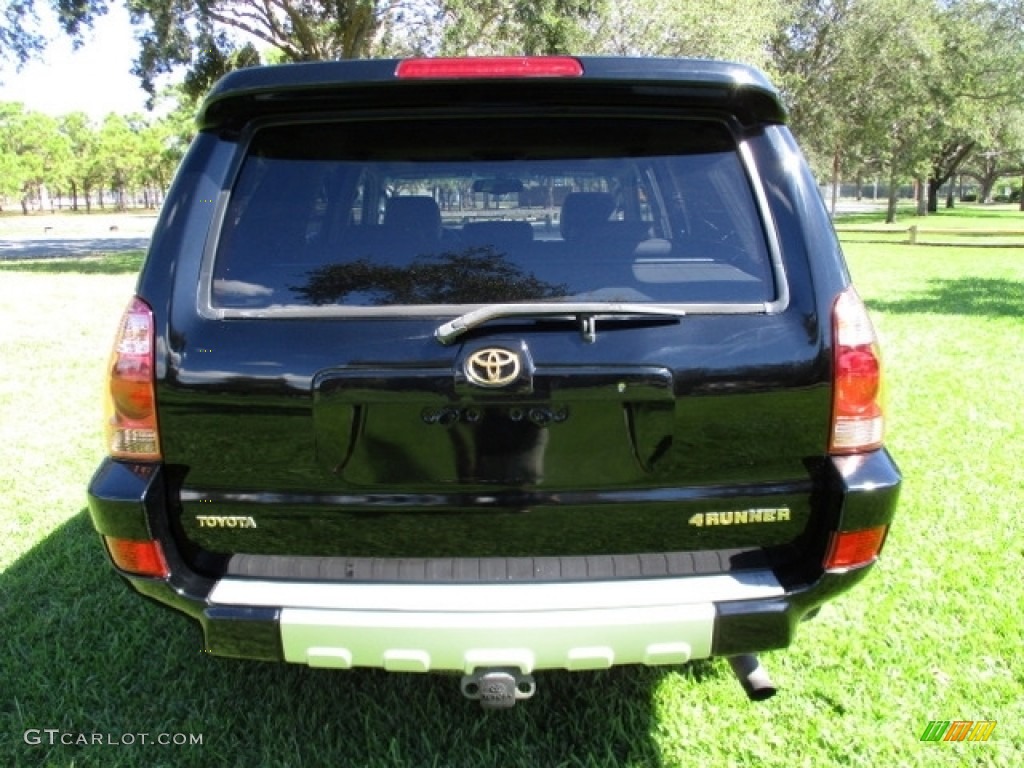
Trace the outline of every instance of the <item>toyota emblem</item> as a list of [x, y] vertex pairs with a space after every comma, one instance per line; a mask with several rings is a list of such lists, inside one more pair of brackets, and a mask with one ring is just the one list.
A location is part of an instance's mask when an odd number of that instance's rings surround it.
[[472, 354], [467, 358], [464, 368], [467, 379], [474, 384], [483, 387], [503, 387], [517, 380], [520, 375], [522, 367], [520, 356], [516, 353], [507, 349], [498, 347], [482, 348]]

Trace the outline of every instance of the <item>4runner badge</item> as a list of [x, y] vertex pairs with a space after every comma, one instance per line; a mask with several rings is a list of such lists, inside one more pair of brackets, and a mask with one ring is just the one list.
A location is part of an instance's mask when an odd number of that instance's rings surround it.
[[718, 512], [696, 513], [689, 518], [688, 524], [697, 527], [739, 525], [743, 524], [789, 522], [791, 518], [791, 513], [788, 507], [781, 508], [759, 508], [744, 510]]
[[470, 382], [482, 387], [500, 387], [505, 386], [513, 382], [519, 377], [522, 367], [520, 356], [516, 353], [507, 349], [498, 347], [490, 347], [478, 350], [468, 357], [464, 366], [465, 375]]

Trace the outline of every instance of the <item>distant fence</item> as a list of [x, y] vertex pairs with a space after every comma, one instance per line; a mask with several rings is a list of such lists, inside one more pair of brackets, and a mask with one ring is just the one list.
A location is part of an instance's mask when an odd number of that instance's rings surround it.
[[955, 228], [927, 228], [914, 225], [907, 227], [895, 227], [890, 225], [869, 227], [837, 226], [836, 230], [841, 240], [852, 242], [868, 242], [902, 244], [929, 246], [953, 246], [979, 248], [1024, 248], [1024, 230], [959, 229]]

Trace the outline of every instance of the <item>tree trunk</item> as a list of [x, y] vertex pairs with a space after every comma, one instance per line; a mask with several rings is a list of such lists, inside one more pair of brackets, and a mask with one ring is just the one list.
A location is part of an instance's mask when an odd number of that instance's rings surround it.
[[831, 212], [833, 219], [836, 215], [839, 192], [840, 174], [840, 166], [841, 156], [840, 149], [837, 145], [834, 152], [832, 174]]
[[938, 209], [938, 195], [941, 184], [940, 180], [934, 177], [929, 177], [927, 181], [927, 198], [926, 213], [937, 213]]
[[[954, 141], [946, 144], [933, 163], [929, 184], [928, 212], [933, 213], [937, 212], [938, 192], [942, 185], [951, 181], [953, 177], [973, 150], [975, 142], [962, 137]], [[948, 202], [946, 207], [953, 207]]]
[[998, 177], [994, 175], [985, 174], [980, 180], [979, 200], [978, 201], [982, 203], [992, 203], [992, 191], [996, 182]]
[[931, 196], [930, 191], [930, 184], [919, 178], [917, 180], [917, 207], [916, 214], [923, 217], [927, 216], [929, 208], [929, 200]]
[[890, 172], [887, 208], [885, 223], [890, 224], [895, 223], [898, 198], [898, 192], [897, 179], [894, 173]]

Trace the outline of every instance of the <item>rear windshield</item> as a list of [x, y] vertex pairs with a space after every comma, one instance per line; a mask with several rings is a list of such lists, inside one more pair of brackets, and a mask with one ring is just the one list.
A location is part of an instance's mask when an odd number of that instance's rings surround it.
[[725, 126], [713, 121], [591, 118], [491, 118], [293, 124], [260, 128], [253, 134], [225, 210], [212, 269], [211, 304], [222, 309], [321, 306], [382, 308], [415, 305], [475, 305], [500, 302], [577, 301], [684, 303], [761, 303], [773, 301], [776, 291], [763, 220], [733, 136]]

